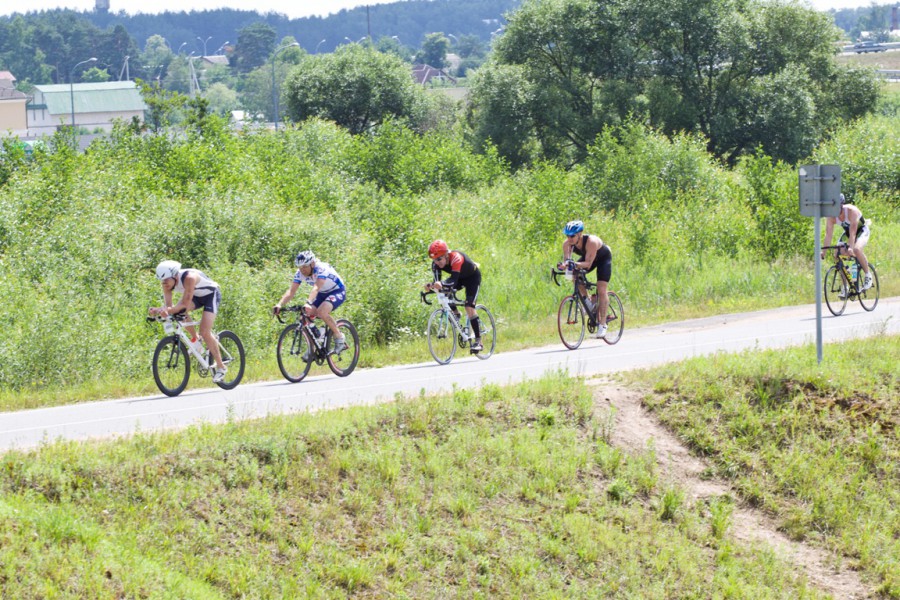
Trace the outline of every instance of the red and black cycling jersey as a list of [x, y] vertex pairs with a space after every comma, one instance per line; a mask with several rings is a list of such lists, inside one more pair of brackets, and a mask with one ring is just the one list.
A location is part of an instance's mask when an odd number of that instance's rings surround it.
[[449, 252], [448, 259], [443, 267], [439, 267], [433, 262], [432, 267], [434, 281], [440, 281], [442, 272], [447, 273], [451, 276], [441, 282], [446, 287], [456, 288], [477, 274], [480, 275], [478, 265], [462, 252], [454, 250]]

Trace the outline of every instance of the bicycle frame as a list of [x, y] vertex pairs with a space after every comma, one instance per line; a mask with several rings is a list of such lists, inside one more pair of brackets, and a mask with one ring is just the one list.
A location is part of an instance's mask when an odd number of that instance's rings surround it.
[[[455, 296], [455, 292], [449, 293], [435, 291], [439, 304], [443, 311], [443, 313], [439, 327], [439, 333], [441, 337], [445, 336], [449, 331], [448, 326], [452, 328], [455, 333], [458, 337], [460, 346], [464, 347], [473, 343], [475, 337], [469, 326], [469, 320], [467, 312], [464, 317], [460, 312], [460, 316], [466, 320], [464, 326], [451, 308], [457, 306], [464, 306], [464, 301], [458, 300]], [[430, 305], [426, 298], [428, 294], [423, 292], [421, 295], [423, 303]]]
[[[170, 316], [163, 318], [158, 318], [154, 319], [163, 323], [164, 332], [169, 335], [174, 334], [181, 340], [189, 355], [197, 361], [202, 376], [210, 369], [211, 365], [209, 357], [209, 350], [205, 348], [203, 353], [196, 349], [191, 341], [191, 337], [187, 333], [186, 328], [190, 326], [199, 327], [200, 321], [186, 321], [177, 317]], [[219, 344], [219, 351], [223, 353], [223, 360], [230, 357]], [[175, 354], [177, 357], [177, 350]]]
[[[596, 289], [598, 285], [589, 281], [586, 276], [587, 271], [582, 269], [575, 269], [573, 272], [573, 289], [572, 296], [577, 298], [588, 318], [588, 326], [592, 333], [597, 326], [597, 321], [594, 314], [594, 310], [587, 303], [587, 299], [592, 289]], [[557, 286], [561, 285], [558, 280], [558, 275], [566, 273], [553, 268], [552, 273], [553, 279]], [[580, 285], [584, 287], [585, 292], [583, 295], [580, 290]]]
[[[325, 335], [320, 336], [319, 326], [315, 325], [316, 318], [310, 318], [303, 309], [302, 305], [282, 308], [282, 312], [296, 312], [298, 316], [296, 322], [300, 324], [300, 329], [297, 330], [299, 335], [300, 330], [306, 330], [310, 335], [315, 347], [316, 353], [316, 360], [320, 365], [333, 351], [328, 350], [328, 338], [333, 335], [330, 329], [323, 321], [322, 325], [325, 329]], [[282, 324], [288, 324], [279, 314], [277, 317]], [[296, 337], [293, 343], [296, 343]]]
[[822, 247], [822, 250], [835, 250], [835, 264], [848, 288], [848, 298], [853, 298], [859, 294], [859, 278], [861, 274], [861, 270], [859, 268], [855, 278], [852, 273], [849, 267], [855, 263], [859, 264], [857, 259], [853, 256], [842, 253], [848, 246], [844, 243], [840, 243], [836, 245]]

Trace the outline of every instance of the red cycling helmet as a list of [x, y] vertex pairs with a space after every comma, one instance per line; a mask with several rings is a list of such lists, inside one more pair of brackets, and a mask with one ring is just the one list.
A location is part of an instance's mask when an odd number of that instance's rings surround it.
[[428, 253], [430, 258], [435, 259], [445, 255], [449, 252], [448, 244], [442, 240], [436, 240], [429, 245]]

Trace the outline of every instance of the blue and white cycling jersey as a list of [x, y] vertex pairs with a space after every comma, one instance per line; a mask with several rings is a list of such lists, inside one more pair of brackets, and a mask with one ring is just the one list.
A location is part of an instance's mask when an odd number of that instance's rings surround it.
[[293, 282], [299, 284], [306, 283], [313, 286], [317, 280], [322, 281], [319, 293], [324, 294], [331, 293], [335, 291], [345, 291], [345, 286], [341, 278], [334, 269], [329, 264], [317, 261], [315, 266], [310, 276], [304, 276], [299, 270], [294, 274]]

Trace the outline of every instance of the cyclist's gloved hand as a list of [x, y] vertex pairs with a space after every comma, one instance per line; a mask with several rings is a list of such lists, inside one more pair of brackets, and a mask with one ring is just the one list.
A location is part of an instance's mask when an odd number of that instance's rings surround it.
[[272, 310], [273, 315], [277, 315], [276, 316], [281, 312], [282, 307], [279, 305], [275, 305]]
[[575, 268], [575, 261], [571, 259], [570, 259], [566, 261], [566, 268], [569, 270], [574, 270]]

